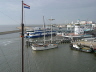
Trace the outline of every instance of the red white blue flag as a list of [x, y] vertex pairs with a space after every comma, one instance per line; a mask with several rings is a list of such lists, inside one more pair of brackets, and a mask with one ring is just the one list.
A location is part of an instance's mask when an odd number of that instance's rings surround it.
[[23, 4], [24, 8], [30, 9], [30, 6], [24, 3]]

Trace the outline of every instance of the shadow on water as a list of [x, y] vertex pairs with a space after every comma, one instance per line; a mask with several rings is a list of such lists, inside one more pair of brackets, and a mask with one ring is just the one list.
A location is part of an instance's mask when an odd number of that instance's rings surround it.
[[95, 58], [96, 57], [96, 53], [94, 53]]
[[96, 53], [94, 53], [94, 58], [96, 61]]

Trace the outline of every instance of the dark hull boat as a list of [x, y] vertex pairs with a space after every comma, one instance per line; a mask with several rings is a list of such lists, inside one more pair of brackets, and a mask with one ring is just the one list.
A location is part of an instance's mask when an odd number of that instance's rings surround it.
[[96, 49], [92, 50], [94, 49], [87, 46], [85, 46], [74, 44], [71, 43], [70, 46], [70, 48], [76, 50], [86, 52], [96, 52]]
[[94, 53], [96, 53], [96, 48], [93, 49]]

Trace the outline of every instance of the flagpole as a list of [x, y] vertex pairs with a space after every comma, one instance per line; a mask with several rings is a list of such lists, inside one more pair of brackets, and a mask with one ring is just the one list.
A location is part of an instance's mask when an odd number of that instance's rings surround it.
[[23, 0], [22, 1], [22, 21], [21, 25], [22, 29], [22, 36], [21, 34], [22, 40], [22, 72], [24, 72], [24, 30], [23, 17]]

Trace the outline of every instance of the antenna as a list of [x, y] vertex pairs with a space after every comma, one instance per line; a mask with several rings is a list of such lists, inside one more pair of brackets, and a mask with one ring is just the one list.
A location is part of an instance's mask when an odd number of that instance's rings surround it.
[[45, 43], [45, 23], [44, 16], [43, 16], [44, 28], [44, 45]]
[[49, 21], [50, 19], [51, 25], [51, 44], [52, 42], [52, 22], [51, 21], [55, 20], [54, 18], [53, 20], [51, 15], [51, 20], [50, 18]]

